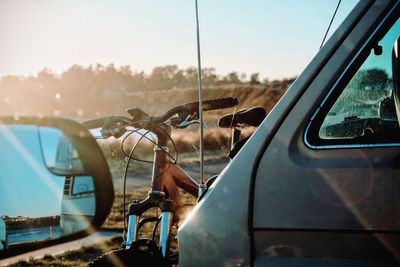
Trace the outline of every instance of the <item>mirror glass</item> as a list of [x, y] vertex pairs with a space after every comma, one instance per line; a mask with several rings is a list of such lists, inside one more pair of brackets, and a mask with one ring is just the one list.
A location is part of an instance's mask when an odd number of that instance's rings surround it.
[[0, 125], [0, 250], [2, 250], [34, 242], [58, 238], [62, 236], [69, 235], [85, 229], [90, 225], [95, 213], [95, 199], [93, 178], [84, 174], [83, 165], [79, 157], [78, 151], [68, 137], [60, 129], [31, 125]]
[[40, 144], [45, 164], [49, 168], [52, 173], [63, 175], [84, 173], [83, 165], [79, 158], [77, 151], [67, 136], [66, 136], [58, 129], [51, 128], [47, 127], [39, 127], [38, 132]]

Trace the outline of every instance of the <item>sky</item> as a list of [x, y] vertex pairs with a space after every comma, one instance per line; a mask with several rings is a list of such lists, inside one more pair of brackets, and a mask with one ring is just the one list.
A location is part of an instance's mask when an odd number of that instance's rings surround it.
[[[7, 74], [34, 75], [45, 67], [58, 74], [75, 64], [86, 66], [98, 63], [105, 65], [112, 63], [116, 66], [130, 65], [132, 69], [149, 73], [156, 66], [176, 64], [181, 68], [197, 65], [194, 1], [184, 0], [56, 0], [0, 0], [0, 77]], [[338, 0], [198, 0], [199, 6], [202, 59], [202, 67], [215, 67], [218, 74], [224, 75], [233, 71], [248, 74], [258, 72], [262, 78], [277, 79], [299, 75], [318, 50]], [[332, 33], [359, 0], [343, 0], [331, 30]]]

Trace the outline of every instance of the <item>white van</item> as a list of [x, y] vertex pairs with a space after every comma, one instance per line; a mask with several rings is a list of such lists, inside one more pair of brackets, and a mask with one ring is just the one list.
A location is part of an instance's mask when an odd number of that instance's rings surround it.
[[[65, 178], [63, 194], [61, 205], [60, 222], [60, 227], [61, 235], [71, 234], [86, 229], [93, 219], [95, 212], [95, 198], [93, 180], [91, 176], [66, 175]], [[55, 162], [52, 171], [64, 173], [75, 172], [79, 169], [83, 171], [83, 167], [76, 149], [68, 138], [64, 136], [60, 139], [58, 144]]]
[[65, 179], [64, 188], [61, 206], [60, 223], [60, 230], [62, 235], [71, 234], [86, 229], [93, 219], [95, 212], [95, 198], [93, 180], [92, 176], [67, 176]]

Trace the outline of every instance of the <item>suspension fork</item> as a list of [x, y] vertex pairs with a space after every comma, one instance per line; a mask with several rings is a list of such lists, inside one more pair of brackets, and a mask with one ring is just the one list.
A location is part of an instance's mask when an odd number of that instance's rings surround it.
[[141, 215], [146, 211], [151, 208], [158, 207], [161, 211], [160, 232], [160, 236], [159, 243], [163, 256], [167, 256], [169, 245], [170, 234], [173, 221], [173, 217], [175, 212], [175, 206], [173, 201], [162, 196], [161, 198], [156, 195], [149, 195], [144, 201], [140, 202], [134, 202], [130, 204], [128, 214], [128, 227], [127, 236], [125, 244], [125, 248], [130, 248], [133, 242], [138, 241], [138, 233]]
[[169, 249], [169, 244], [172, 225], [173, 221], [174, 211], [174, 204], [172, 200], [166, 199], [164, 201], [160, 203], [162, 213], [161, 217], [160, 234], [159, 244], [160, 244], [161, 251], [164, 257], [166, 257]]

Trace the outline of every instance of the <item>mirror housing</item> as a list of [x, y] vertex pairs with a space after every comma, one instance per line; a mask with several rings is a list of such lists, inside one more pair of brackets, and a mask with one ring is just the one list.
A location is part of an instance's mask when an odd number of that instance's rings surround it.
[[[18, 217], [31, 221], [43, 223], [45, 217], [50, 232], [50, 237], [39, 241], [27, 241], [11, 244], [7, 243], [7, 232], [11, 222], [14, 228], [21, 229], [21, 225], [26, 224], [26, 220], [21, 223], [10, 220], [9, 216], [0, 215], [0, 259], [16, 255], [33, 250], [81, 238], [96, 231], [102, 224], [109, 214], [114, 198], [114, 191], [110, 172], [102, 151], [89, 131], [79, 123], [68, 119], [45, 117], [0, 117], [0, 124], [1, 146], [13, 148], [6, 151], [0, 151], [0, 160], [6, 168], [6, 174], [0, 176], [0, 183], [5, 191], [18, 183], [11, 181], [22, 180], [27, 181], [37, 179], [38, 184], [46, 185], [44, 176], [58, 181], [58, 194], [59, 215], [42, 217], [39, 211], [31, 218]], [[16, 206], [24, 204], [22, 195], [18, 196], [18, 191], [22, 192], [22, 188], [11, 188], [14, 195], [13, 202], [7, 201], [7, 194], [3, 197], [1, 205], [11, 205], [3, 210], [12, 211]], [[57, 195], [50, 191], [54, 186], [50, 185], [40, 189], [40, 192]], [[31, 194], [33, 201], [42, 197], [38, 194]], [[13, 165], [12, 160], [21, 159]], [[55, 231], [54, 224], [60, 229]], [[46, 210], [41, 206], [36, 209]], [[22, 175], [20, 174], [32, 173], [32, 175]], [[31, 185], [36, 185], [34, 180]], [[79, 219], [85, 217], [83, 221]]]

